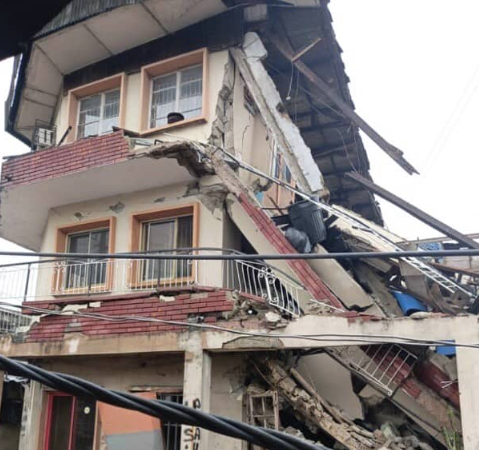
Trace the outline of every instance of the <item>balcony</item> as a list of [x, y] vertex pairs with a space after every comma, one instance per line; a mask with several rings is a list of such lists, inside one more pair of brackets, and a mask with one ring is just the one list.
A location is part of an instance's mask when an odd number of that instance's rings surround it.
[[14, 334], [21, 330], [24, 327], [28, 327], [32, 321], [32, 317], [24, 315], [15, 311], [4, 308], [0, 308], [0, 335], [5, 334]]
[[[0, 221], [0, 236], [21, 246], [37, 251], [41, 248], [42, 234], [47, 222], [49, 209], [61, 206], [177, 184], [187, 184], [195, 179], [187, 167], [180, 166], [175, 158], [151, 158], [142, 156], [130, 148], [130, 143], [121, 130], [110, 134], [78, 141], [74, 143], [57, 147], [51, 147], [9, 158], [3, 163], [0, 199], [1, 208]], [[195, 154], [191, 158], [199, 160]], [[184, 155], [188, 156], [185, 150]]]
[[[237, 259], [224, 260], [182, 259], [168, 258], [164, 259], [134, 258], [83, 260], [64, 259], [14, 264], [0, 267], [0, 300], [17, 301], [51, 300], [82, 296], [117, 295], [143, 291], [149, 291], [162, 293], [211, 288], [219, 288], [232, 290], [244, 295], [260, 298], [281, 312], [297, 317], [301, 315], [300, 305], [309, 298], [307, 292], [301, 285], [278, 269], [258, 261], [243, 260], [239, 254]], [[221, 254], [208, 252], [209, 255], [221, 256]], [[183, 258], [189, 255], [179, 253]]]

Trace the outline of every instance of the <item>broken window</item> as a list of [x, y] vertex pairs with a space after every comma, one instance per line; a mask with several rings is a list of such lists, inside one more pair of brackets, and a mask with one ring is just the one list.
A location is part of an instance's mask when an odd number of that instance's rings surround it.
[[[166, 421], [162, 421], [162, 431], [164, 446], [164, 450], [180, 450], [181, 444], [181, 424], [174, 422]], [[161, 393], [157, 395], [158, 400], [163, 400], [181, 404], [183, 403], [183, 393]]]
[[159, 127], [168, 124], [168, 115], [171, 113], [180, 113], [186, 119], [193, 118], [200, 115], [202, 111], [202, 107], [203, 65], [197, 65], [169, 74], [160, 76], [152, 79], [152, 89], [150, 113], [150, 128]]
[[[66, 267], [65, 286], [67, 289], [78, 288], [87, 288], [92, 286], [105, 284], [107, 273], [107, 260], [101, 261], [92, 259], [90, 260], [69, 260]], [[83, 232], [68, 234], [67, 249], [67, 253], [108, 253], [109, 247], [109, 229], [101, 229]]]
[[[142, 251], [149, 252], [182, 248], [191, 248], [193, 241], [193, 216], [187, 216], [158, 220], [149, 221], [142, 224]], [[160, 261], [150, 260], [145, 260], [142, 269], [142, 281], [161, 279], [181, 278], [191, 276], [191, 265], [188, 261], [164, 260]]]
[[112, 126], [119, 126], [120, 94], [120, 90], [116, 89], [111, 91], [101, 93], [81, 99], [79, 103], [78, 124], [78, 138], [82, 138], [91, 136], [95, 136], [108, 133], [112, 131]]
[[[273, 149], [271, 157], [270, 173], [273, 178], [283, 181], [285, 183], [294, 187], [295, 185], [291, 172], [286, 162], [284, 157], [280, 151], [277, 144], [273, 141]], [[271, 203], [273, 207], [286, 208], [289, 204], [293, 203], [294, 195], [295, 194], [283, 187], [273, 184], [267, 193], [266, 197], [269, 201], [266, 203]]]
[[47, 410], [47, 421], [45, 431], [45, 441], [44, 450], [93, 450], [94, 437], [96, 420], [96, 401], [80, 399], [69, 395], [58, 393], [52, 393], [48, 395]]
[[[278, 430], [279, 428], [279, 397], [277, 391], [269, 391], [259, 394], [248, 394], [248, 403], [247, 407], [248, 413], [248, 419], [250, 424], [266, 428]], [[252, 450], [262, 450], [260, 447], [252, 446]]]

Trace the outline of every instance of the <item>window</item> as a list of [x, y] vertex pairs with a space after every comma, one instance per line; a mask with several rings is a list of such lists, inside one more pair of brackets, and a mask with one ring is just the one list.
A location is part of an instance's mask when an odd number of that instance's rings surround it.
[[[271, 167], [270, 172], [271, 176], [284, 182], [294, 187], [295, 184], [290, 170], [285, 160], [276, 143], [273, 141], [273, 149], [271, 159]], [[265, 196], [267, 206], [271, 205], [271, 207], [283, 209], [293, 202], [294, 198], [294, 194], [283, 187], [273, 184], [271, 188], [267, 192]]]
[[[96, 285], [105, 284], [107, 272], [107, 260], [82, 259], [80, 260], [72, 260], [68, 261], [66, 269], [65, 287], [68, 289], [81, 287], [90, 288]], [[108, 253], [109, 245], [109, 229], [101, 229], [85, 232], [75, 233], [68, 235], [68, 240], [67, 253]]]
[[202, 109], [202, 89], [203, 67], [200, 65], [193, 67], [187, 68], [174, 73], [157, 77], [152, 80], [152, 94], [150, 116], [150, 128], [155, 128], [167, 124], [167, 118], [169, 113], [176, 112], [180, 113], [187, 119], [201, 115]]
[[[100, 259], [70, 258], [58, 262], [54, 273], [52, 291], [53, 295], [76, 294], [83, 294], [93, 292], [107, 292], [112, 288], [113, 266], [112, 260], [105, 258]], [[61, 253], [114, 253], [114, 247], [116, 224], [115, 217], [83, 222], [57, 228], [56, 252]]]
[[[164, 446], [164, 450], [180, 450], [181, 446], [181, 425], [175, 422], [166, 421], [162, 421], [162, 433]], [[183, 397], [182, 393], [166, 394], [162, 393], [157, 395], [158, 400], [167, 401], [182, 404], [183, 402]]]
[[93, 450], [94, 438], [96, 419], [96, 402], [93, 400], [86, 400], [74, 397], [69, 395], [57, 393], [52, 393], [48, 395], [47, 408], [47, 420], [45, 434], [45, 441], [44, 450]]
[[[192, 123], [205, 122], [207, 115], [207, 104], [206, 100], [208, 96], [207, 83], [208, 54], [207, 49], [203, 48], [142, 67], [141, 72], [141, 115], [140, 120], [141, 134], [147, 135], [167, 127], [182, 126]], [[171, 112], [183, 115], [183, 120], [179, 116], [175, 122], [168, 123], [168, 116]]]
[[[150, 221], [142, 224], [142, 251], [149, 252], [153, 252], [159, 250], [186, 248], [192, 247], [193, 233], [193, 217], [191, 216], [180, 217], [157, 221]], [[157, 280], [176, 278], [182, 278], [191, 276], [191, 266], [187, 260], [182, 261], [166, 260], [162, 261], [146, 260], [143, 266], [142, 280]]]
[[126, 88], [126, 75], [122, 73], [78, 87], [69, 91], [68, 102], [68, 124], [73, 128], [67, 137], [67, 142], [71, 142], [76, 139], [86, 138], [92, 136], [97, 136], [106, 134], [112, 131], [112, 126], [124, 127]]
[[112, 126], [119, 126], [120, 96], [120, 89], [97, 94], [80, 100], [79, 104], [78, 123], [78, 138], [82, 138], [91, 136], [95, 136], [108, 133], [112, 131]]
[[[154, 253], [158, 251], [183, 248], [195, 248], [198, 244], [198, 228], [199, 204], [185, 205], [138, 213], [132, 216], [132, 238], [130, 248], [130, 252], [145, 252]], [[129, 282], [134, 286], [151, 286], [170, 285], [180, 282], [190, 281], [195, 276], [195, 266], [189, 260], [174, 260], [170, 259], [160, 260], [145, 259], [137, 261], [133, 264]], [[182, 254], [189, 254], [190, 250], [185, 250]]]

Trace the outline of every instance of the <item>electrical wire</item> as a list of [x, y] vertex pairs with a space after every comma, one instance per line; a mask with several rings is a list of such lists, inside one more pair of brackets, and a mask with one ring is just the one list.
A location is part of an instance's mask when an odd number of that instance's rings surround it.
[[88, 313], [76, 311], [70, 311], [64, 312], [45, 309], [27, 305], [12, 305], [5, 302], [0, 302], [0, 306], [4, 306], [21, 309], [26, 309], [40, 314], [62, 316], [72, 316], [114, 322], [125, 322], [129, 321], [166, 324], [171, 325], [213, 331], [218, 331], [246, 337], [274, 338], [283, 339], [293, 339], [318, 342], [342, 342], [347, 341], [365, 344], [396, 344], [411, 345], [423, 347], [440, 346], [458, 347], [465, 348], [479, 349], [479, 343], [456, 343], [449, 340], [427, 339], [422, 339], [396, 335], [366, 334], [328, 333], [304, 334], [268, 333], [238, 330], [210, 324], [177, 321], [138, 316], [124, 316], [106, 315], [98, 313]]
[[[337, 259], [395, 258], [397, 259], [411, 257], [421, 258], [426, 257], [473, 256], [479, 256], [479, 249], [462, 249], [458, 250], [432, 250], [410, 251], [366, 252], [342, 252], [318, 254], [314, 253], [272, 254], [236, 254], [224, 255], [166, 254], [132, 253], [76, 253], [36, 252], [10, 251], [0, 251], [0, 256], [20, 256], [18, 257], [30, 256], [43, 258], [82, 259], [133, 259], [156, 260], [314, 260]], [[41, 260], [35, 263], [41, 264]]]
[[144, 399], [131, 394], [113, 390], [109, 390], [83, 379], [70, 375], [49, 371], [30, 364], [15, 361], [0, 354], [0, 369], [10, 374], [30, 379], [57, 390], [79, 397], [93, 399], [115, 406], [140, 412], [163, 420], [191, 426], [196, 426], [227, 436], [243, 440], [271, 450], [331, 450], [323, 445], [313, 445], [294, 436], [277, 431], [251, 425], [217, 415], [210, 414], [174, 402]]

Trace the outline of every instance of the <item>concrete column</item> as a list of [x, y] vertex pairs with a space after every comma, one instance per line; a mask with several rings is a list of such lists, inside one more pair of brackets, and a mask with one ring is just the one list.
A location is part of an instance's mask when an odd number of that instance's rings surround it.
[[37, 382], [31, 381], [25, 390], [24, 402], [22, 416], [22, 421], [20, 437], [19, 449], [24, 450], [37, 450], [39, 447], [40, 439], [43, 437], [40, 435], [41, 423], [41, 415], [43, 407], [43, 390], [41, 385]]
[[[200, 333], [195, 332], [190, 334], [185, 347], [184, 377], [183, 394], [184, 404], [201, 410], [205, 412], [210, 412], [211, 374], [211, 356], [202, 349], [201, 338]], [[209, 433], [204, 430], [197, 427], [182, 426], [182, 450], [209, 450], [208, 443]]]
[[[457, 363], [459, 386], [462, 430], [464, 439], [464, 450], [479, 450], [479, 429], [477, 422], [479, 415], [479, 350], [457, 347]], [[471, 340], [468, 342], [477, 342], [477, 340]]]

